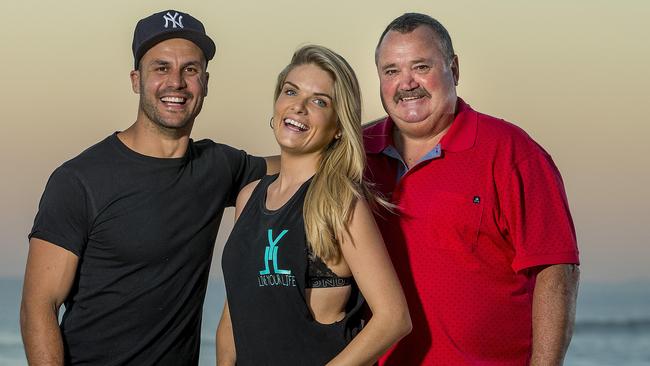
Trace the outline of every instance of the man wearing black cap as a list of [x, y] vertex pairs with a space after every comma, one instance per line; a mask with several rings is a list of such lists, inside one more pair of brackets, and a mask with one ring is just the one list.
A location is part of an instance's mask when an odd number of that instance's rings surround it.
[[[170, 10], [154, 14], [137, 23], [133, 41], [135, 68], [130, 75], [134, 92], [141, 95], [137, 119], [128, 129], [110, 136], [56, 169], [47, 183], [31, 233], [21, 310], [21, 327], [28, 361], [32, 365], [78, 364], [107, 365], [185, 365], [198, 363], [201, 315], [214, 243], [224, 207], [234, 204], [239, 189], [265, 173], [265, 161], [230, 147], [205, 140], [194, 142], [188, 137], [207, 93], [207, 62], [215, 55], [215, 46], [200, 21], [185, 13]], [[63, 302], [66, 308], [60, 327], [57, 320], [58, 309]]]

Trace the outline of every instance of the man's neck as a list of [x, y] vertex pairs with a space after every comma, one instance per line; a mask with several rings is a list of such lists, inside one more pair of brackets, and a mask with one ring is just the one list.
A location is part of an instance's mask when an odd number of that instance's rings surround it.
[[159, 158], [179, 158], [185, 155], [189, 142], [189, 138], [191, 127], [185, 131], [181, 129], [177, 130], [171, 129], [162, 129], [155, 125], [138, 120], [127, 129], [117, 134], [117, 136], [127, 147], [136, 152], [143, 155]]
[[423, 157], [437, 146], [449, 129], [454, 119], [438, 124], [439, 127], [423, 133], [409, 133], [400, 130], [395, 126], [393, 129], [393, 140], [396, 148], [409, 169], [416, 165]]

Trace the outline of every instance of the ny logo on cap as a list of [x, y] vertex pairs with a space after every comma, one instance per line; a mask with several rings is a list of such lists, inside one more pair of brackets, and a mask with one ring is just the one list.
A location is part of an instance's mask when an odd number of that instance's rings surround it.
[[170, 21], [173, 27], [174, 28], [178, 28], [176, 27], [184, 28], [182, 21], [183, 16], [176, 12], [172, 15], [168, 12], [163, 16], [163, 17], [165, 21], [165, 28], [168, 28]]

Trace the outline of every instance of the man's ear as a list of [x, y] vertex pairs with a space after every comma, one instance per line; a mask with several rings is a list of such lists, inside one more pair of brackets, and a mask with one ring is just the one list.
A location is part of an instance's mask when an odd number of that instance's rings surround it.
[[208, 94], [208, 86], [209, 76], [209, 72], [206, 71], [205, 74], [204, 92], [204, 95], [202, 96], [206, 97]]
[[140, 92], [140, 71], [138, 70], [134, 70], [130, 72], [130, 76], [132, 87], [132, 91], [133, 89], [134, 93], [139, 94]]
[[460, 72], [459, 71], [459, 60], [457, 55], [453, 55], [453, 58], [450, 66], [451, 68], [454, 79], [454, 84], [457, 86], [459, 83]]

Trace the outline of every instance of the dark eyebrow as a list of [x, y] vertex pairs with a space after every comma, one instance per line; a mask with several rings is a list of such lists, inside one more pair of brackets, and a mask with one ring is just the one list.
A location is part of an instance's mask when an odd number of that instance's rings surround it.
[[[159, 66], [168, 66], [172, 64], [168, 61], [163, 60], [159, 59], [155, 59], [150, 62], [150, 65]], [[197, 60], [193, 61], [189, 61], [182, 65], [182, 69], [188, 66], [196, 66], [200, 68], [201, 68], [202, 64], [200, 60]]]
[[159, 59], [155, 59], [150, 62], [150, 65], [159, 65], [166, 66], [170, 64], [168, 61], [161, 60]]
[[[322, 96], [326, 97], [331, 100], [333, 100], [333, 98], [329, 95], [325, 93], [319, 93], [317, 92], [313, 94], [317, 96]], [[284, 84], [288, 84], [292, 86], [294, 88], [298, 90], [300, 90], [300, 88], [295, 84], [289, 81], [285, 81]]]
[[190, 61], [184, 64], [183, 63], [183, 68], [187, 67], [188, 66], [196, 66], [200, 68], [201, 68], [202, 64], [199, 60], [195, 60], [197, 61]]

